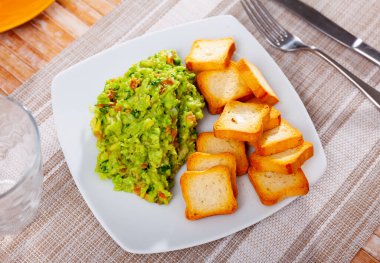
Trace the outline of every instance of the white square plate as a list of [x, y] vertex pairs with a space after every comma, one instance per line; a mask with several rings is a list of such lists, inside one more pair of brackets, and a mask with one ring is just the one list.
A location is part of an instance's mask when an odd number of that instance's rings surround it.
[[[231, 215], [215, 216], [196, 221], [188, 221], [184, 216], [185, 207], [179, 183], [179, 177], [185, 170], [185, 165], [178, 173], [173, 191], [173, 198], [167, 206], [149, 203], [133, 194], [113, 191], [112, 181], [103, 181], [94, 173], [97, 157], [96, 141], [90, 129], [91, 114], [89, 108], [96, 103], [97, 96], [103, 89], [106, 80], [123, 74], [133, 64], [163, 49], [176, 49], [182, 59], [187, 55], [194, 40], [201, 38], [214, 38], [230, 36], [235, 39], [238, 53], [235, 58], [243, 56], [258, 66], [281, 100], [276, 106], [282, 112], [282, 116], [302, 132], [306, 140], [314, 144], [316, 154], [302, 167], [311, 185], [324, 173], [326, 166], [326, 158], [320, 141], [313, 124], [301, 100], [288, 80], [270, 56], [252, 35], [233, 16], [218, 16], [172, 28], [164, 31], [146, 35], [115, 46], [83, 61], [62, 72], [55, 77], [52, 86], [52, 102], [57, 132], [67, 163], [80, 192], [95, 216], [103, 227], [120, 246], [127, 251], [135, 253], [151, 253], [175, 250], [202, 244], [224, 237], [254, 224], [276, 212], [294, 200], [293, 197], [273, 206], [264, 206], [260, 202], [246, 175], [238, 178], [238, 187], [239, 191], [237, 212]], [[217, 117], [206, 114], [198, 127], [198, 131], [212, 131], [213, 124]]]

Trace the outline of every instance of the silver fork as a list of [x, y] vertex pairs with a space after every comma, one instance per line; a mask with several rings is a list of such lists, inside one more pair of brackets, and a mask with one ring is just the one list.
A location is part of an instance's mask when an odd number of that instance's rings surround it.
[[314, 52], [332, 65], [355, 85], [360, 91], [364, 93], [375, 106], [380, 110], [380, 92], [379, 92], [367, 84], [325, 53], [314, 46], [307, 45], [298, 37], [290, 33], [277, 22], [259, 0], [241, 0], [242, 5], [252, 22], [271, 45], [284, 51], [290, 51], [305, 50]]

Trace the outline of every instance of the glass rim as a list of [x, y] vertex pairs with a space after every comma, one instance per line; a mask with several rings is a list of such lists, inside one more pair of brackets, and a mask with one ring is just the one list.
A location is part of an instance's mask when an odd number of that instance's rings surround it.
[[33, 127], [35, 131], [35, 137], [34, 141], [36, 148], [36, 154], [34, 160], [33, 160], [31, 165], [26, 170], [20, 179], [10, 188], [3, 193], [0, 194], [0, 199], [8, 195], [20, 186], [26, 179], [32, 175], [31, 171], [41, 159], [41, 142], [40, 135], [37, 123], [32, 114], [29, 110], [20, 103], [14, 99], [6, 96], [0, 95], [0, 99], [5, 99], [9, 101], [14, 104], [26, 114], [31, 122]]

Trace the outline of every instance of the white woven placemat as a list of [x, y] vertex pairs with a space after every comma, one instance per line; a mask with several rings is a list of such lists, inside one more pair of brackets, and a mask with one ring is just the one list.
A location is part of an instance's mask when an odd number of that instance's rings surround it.
[[[0, 262], [52, 262], [63, 261], [68, 262], [87, 261], [92, 262], [137, 261], [160, 262], [225, 262], [349, 262], [380, 222], [380, 112], [352, 85], [323, 60], [309, 53], [284, 53], [270, 47], [251, 24], [238, 1], [224, 0], [183, 0], [144, 1], [130, 0], [124, 2], [113, 12], [102, 19], [85, 34], [37, 73], [12, 95], [32, 111], [38, 122], [41, 134], [44, 163], [44, 191], [38, 218], [23, 232], [16, 236], [0, 238]], [[67, 167], [57, 138], [52, 115], [50, 89], [52, 79], [59, 72], [83, 59], [115, 44], [149, 32], [165, 28], [177, 24], [220, 14], [232, 14], [254, 35], [273, 57], [288, 77], [298, 92], [314, 122], [327, 154], [328, 168], [324, 175], [305, 197], [300, 198], [279, 212], [255, 225], [222, 239], [196, 247], [173, 252], [149, 255], [135, 255], [123, 251], [102, 228], [90, 211], [76, 187]], [[301, 20], [271, 1], [263, 2], [270, 11], [286, 28], [302, 37], [306, 41], [322, 48], [369, 84], [380, 89], [380, 68], [313, 29]], [[306, 2], [373, 46], [380, 51], [380, 15], [380, 3], [376, 0], [363, 0], [351, 1], [307, 0]]]

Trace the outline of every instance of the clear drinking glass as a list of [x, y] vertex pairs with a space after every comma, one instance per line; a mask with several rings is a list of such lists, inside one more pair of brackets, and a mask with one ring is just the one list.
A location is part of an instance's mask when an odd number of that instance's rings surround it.
[[42, 162], [39, 132], [35, 121], [30, 112], [16, 102], [9, 98], [0, 95], [0, 236], [10, 234], [15, 234], [21, 230], [32, 221], [36, 214], [40, 200], [43, 179], [42, 170]]

